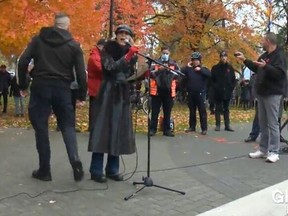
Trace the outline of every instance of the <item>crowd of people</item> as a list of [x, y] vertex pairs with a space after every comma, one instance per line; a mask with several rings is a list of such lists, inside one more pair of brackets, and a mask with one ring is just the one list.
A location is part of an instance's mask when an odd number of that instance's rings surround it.
[[[119, 170], [119, 156], [125, 154], [133, 154], [135, 150], [135, 135], [133, 130], [130, 101], [130, 85], [127, 79], [134, 74], [139, 48], [134, 45], [134, 32], [127, 24], [119, 25], [115, 31], [115, 38], [107, 41], [103, 39], [99, 40], [92, 50], [88, 60], [87, 77], [81, 45], [75, 41], [69, 31], [70, 17], [64, 13], [59, 13], [55, 15], [54, 25], [50, 27], [43, 27], [37, 36], [33, 37], [19, 59], [17, 77], [11, 78], [4, 64], [0, 68], [0, 92], [4, 100], [3, 113], [7, 112], [8, 87], [15, 100], [15, 115], [23, 117], [24, 111], [23, 99], [27, 94], [30, 87], [30, 96], [28, 112], [30, 121], [35, 131], [36, 146], [39, 158], [39, 167], [32, 172], [32, 177], [44, 181], [52, 181], [50, 161], [51, 156], [48, 129], [48, 120], [52, 112], [56, 115], [58, 127], [62, 134], [73, 173], [75, 182], [83, 179], [84, 173], [82, 163], [78, 154], [75, 126], [75, 107], [84, 105], [88, 91], [89, 99], [89, 136], [88, 151], [92, 152], [90, 168], [91, 179], [101, 183], [106, 182], [108, 178], [117, 181], [123, 181], [123, 176]], [[148, 78], [149, 82], [147, 88], [150, 96], [151, 106], [151, 119], [148, 123], [149, 127], [149, 136], [155, 136], [159, 125], [159, 112], [163, 110], [163, 122], [161, 122], [164, 136], [175, 137], [171, 123], [171, 113], [176, 95], [177, 81], [180, 77], [187, 95], [187, 104], [189, 113], [187, 133], [196, 131], [197, 125], [196, 113], [199, 112], [201, 133], [204, 137], [208, 132], [206, 104], [208, 100], [211, 114], [215, 116], [215, 131], [221, 131], [221, 115], [224, 120], [224, 131], [233, 132], [230, 122], [230, 105], [234, 103], [241, 106], [245, 109], [255, 106], [253, 98], [257, 98], [257, 110], [253, 124], [258, 125], [258, 134], [261, 134], [259, 150], [248, 155], [252, 158], [266, 157], [267, 162], [275, 162], [279, 160], [279, 117], [280, 103], [287, 91], [287, 66], [283, 51], [277, 46], [275, 33], [267, 33], [263, 39], [262, 43], [265, 53], [256, 61], [247, 60], [242, 52], [235, 52], [235, 57], [249, 68], [254, 74], [249, 81], [236, 79], [234, 67], [228, 62], [228, 54], [225, 50], [219, 53], [219, 62], [210, 69], [202, 65], [203, 55], [199, 52], [192, 52], [189, 62], [183, 67], [179, 67], [175, 61], [171, 59], [169, 47], [162, 47], [161, 55], [156, 64], [149, 63], [149, 69], [143, 78]], [[105, 169], [103, 164], [104, 154], [108, 154]], [[29, 64], [33, 59], [33, 69], [29, 72]], [[255, 141], [251, 134], [246, 141]], [[32, 79], [30, 84], [30, 75]]]
[[[20, 90], [15, 75], [11, 74], [7, 71], [7, 66], [3, 63], [0, 67], [0, 106], [3, 106], [2, 113], [2, 115], [6, 115], [7, 113], [9, 97], [13, 97], [14, 101], [14, 115], [17, 117], [24, 117], [25, 111], [25, 97], [20, 94]], [[2, 102], [3, 99], [3, 104]]]

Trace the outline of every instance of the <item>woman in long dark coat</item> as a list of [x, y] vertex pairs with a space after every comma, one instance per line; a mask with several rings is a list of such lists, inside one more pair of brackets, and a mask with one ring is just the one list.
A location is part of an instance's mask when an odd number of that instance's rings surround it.
[[[134, 55], [138, 52], [138, 48], [134, 46], [131, 47], [125, 43], [128, 40], [133, 43], [132, 39], [133, 33], [129, 26], [125, 25], [120, 25], [116, 30], [116, 40], [108, 41], [104, 47], [101, 57], [102, 58], [103, 78], [104, 78], [96, 103], [96, 110], [97, 115], [95, 120], [92, 125], [89, 141], [88, 151], [94, 152], [93, 153], [90, 167], [91, 179], [97, 182], [107, 182], [106, 178], [107, 177], [116, 181], [122, 181], [123, 177], [119, 172], [119, 155], [126, 154], [131, 154], [135, 152], [135, 138], [132, 125], [132, 117], [130, 108], [129, 89], [129, 85], [126, 79], [133, 73], [133, 69], [136, 62]], [[104, 153], [108, 153], [106, 168], [105, 167], [106, 176], [103, 174], [103, 161]]]

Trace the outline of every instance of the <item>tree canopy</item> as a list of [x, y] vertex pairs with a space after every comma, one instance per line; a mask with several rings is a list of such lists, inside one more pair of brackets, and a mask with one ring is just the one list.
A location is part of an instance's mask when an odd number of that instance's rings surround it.
[[[202, 51], [204, 62], [208, 67], [218, 61], [219, 52], [225, 50], [232, 55], [237, 50], [242, 50], [248, 57], [255, 58], [260, 35], [265, 28], [267, 15], [261, 6], [261, 2], [252, 0], [147, 0], [114, 0], [113, 27], [123, 23], [129, 24], [135, 32], [136, 40], [140, 41], [144, 52], [148, 52], [153, 55], [157, 55], [158, 48], [164, 45], [170, 47], [173, 58], [183, 63], [187, 62], [192, 51]], [[52, 25], [55, 12], [64, 11], [71, 17], [71, 33], [81, 44], [86, 55], [99, 38], [107, 38], [109, 34], [109, 17], [110, 1], [104, 0], [10, 0], [0, 0], [0, 52], [7, 57], [20, 54], [27, 44], [32, 36], [36, 34], [42, 26]], [[236, 59], [230, 58], [233, 64], [237, 64]]]

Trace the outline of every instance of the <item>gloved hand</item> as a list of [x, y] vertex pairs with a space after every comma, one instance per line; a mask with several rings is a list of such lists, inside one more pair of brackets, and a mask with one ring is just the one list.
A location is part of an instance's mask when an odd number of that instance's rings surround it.
[[130, 61], [134, 55], [134, 54], [139, 52], [139, 48], [135, 46], [131, 46], [128, 52], [125, 56], [126, 57], [124, 57], [127, 62], [131, 62]]

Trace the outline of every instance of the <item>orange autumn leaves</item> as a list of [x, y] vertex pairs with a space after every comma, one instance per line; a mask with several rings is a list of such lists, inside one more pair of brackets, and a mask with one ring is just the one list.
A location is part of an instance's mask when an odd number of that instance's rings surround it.
[[[157, 51], [159, 51], [159, 46], [166, 45], [171, 48], [173, 58], [184, 63], [187, 61], [192, 50], [197, 50], [202, 52], [205, 57], [203, 63], [210, 67], [218, 61], [218, 51], [224, 49], [231, 53], [240, 48], [251, 58], [257, 57], [255, 51], [258, 41], [257, 32], [250, 26], [249, 22], [257, 21], [261, 27], [261, 21], [255, 17], [260, 17], [264, 13], [259, 6], [257, 2], [252, 0], [234, 1], [227, 3], [223, 0], [196, 1], [178, 0], [114, 0], [113, 26], [124, 23], [129, 23], [134, 30], [136, 35], [136, 39], [142, 42], [144, 48], [148, 41], [153, 42], [154, 47], [146, 47], [152, 49], [151, 54], [157, 55]], [[82, 45], [86, 55], [98, 39], [102, 37], [108, 37], [109, 33], [109, 19], [110, 1], [105, 0], [0, 0], [0, 50], [7, 58], [12, 54], [19, 55], [29, 41], [32, 35], [36, 34], [42, 26], [52, 25], [54, 13], [60, 11], [65, 11], [71, 16], [71, 30], [74, 36]], [[247, 13], [240, 18], [241, 23], [239, 23], [239, 11], [246, 6], [253, 7], [253, 13]], [[231, 62], [237, 64], [233, 58]]]
[[[70, 15], [72, 25], [70, 29], [76, 40], [80, 42], [86, 54], [88, 54], [90, 49], [94, 46], [96, 41], [103, 37], [108, 37], [109, 23], [109, 15], [110, 1], [104, 0], [33, 0], [0, 0], [0, 51], [7, 57], [13, 54], [15, 55], [19, 55], [28, 43], [31, 37], [37, 33], [42, 26], [52, 25], [55, 12], [63, 11]], [[127, 0], [124, 5], [123, 0], [114, 0], [114, 27], [120, 24], [127, 22], [136, 30], [136, 34], [141, 38], [143, 33], [142, 30], [145, 26], [143, 18], [147, 13], [151, 13], [152, 7], [147, 1], [137, 0]]]

